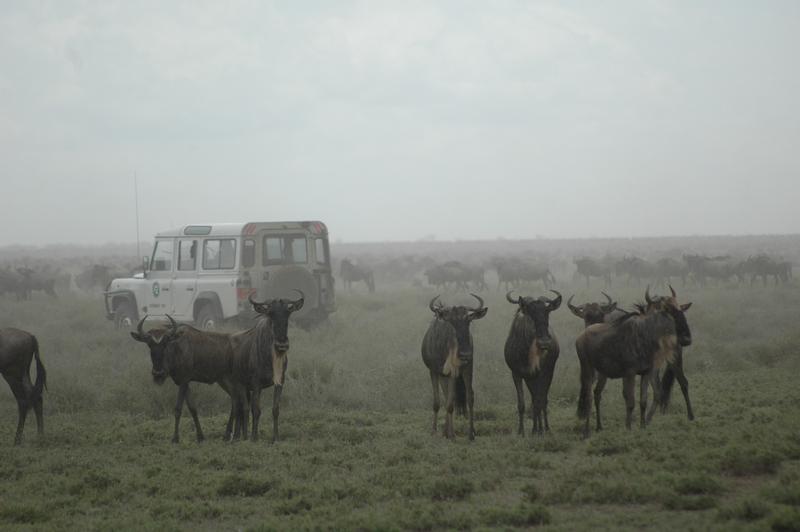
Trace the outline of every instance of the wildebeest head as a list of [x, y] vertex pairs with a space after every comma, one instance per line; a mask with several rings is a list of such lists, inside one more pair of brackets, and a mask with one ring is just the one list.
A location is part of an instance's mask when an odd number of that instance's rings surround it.
[[506, 297], [509, 302], [519, 306], [518, 312], [522, 313], [533, 321], [535, 332], [535, 340], [539, 348], [544, 351], [549, 350], [552, 346], [552, 340], [549, 330], [549, 313], [559, 308], [562, 301], [562, 295], [555, 290], [550, 290], [558, 296], [554, 299], [550, 299], [546, 297], [542, 296], [538, 298], [519, 296], [516, 300], [511, 298], [512, 291], [507, 292]]
[[268, 300], [261, 302], [254, 301], [250, 295], [249, 300], [256, 312], [265, 316], [269, 319], [273, 338], [273, 343], [275, 351], [280, 354], [286, 353], [289, 349], [288, 328], [291, 313], [299, 310], [303, 307], [304, 301], [304, 294], [301, 290], [293, 289], [300, 294], [300, 298], [296, 300], [284, 299], [283, 298]]
[[677, 297], [675, 290], [669, 285], [671, 296], [650, 296], [648, 286], [645, 293], [645, 298], [647, 305], [646, 312], [657, 311], [666, 313], [670, 315], [674, 321], [679, 344], [684, 347], [692, 344], [692, 334], [685, 316], [685, 312], [691, 307], [692, 303], [678, 304]]
[[484, 300], [475, 294], [470, 294], [479, 301], [477, 307], [472, 308], [464, 306], [444, 306], [438, 299], [438, 295], [431, 300], [429, 304], [430, 309], [438, 319], [445, 321], [451, 325], [455, 330], [458, 346], [458, 356], [461, 358], [471, 358], [473, 354], [473, 346], [469, 328], [471, 321], [483, 318], [488, 311], [488, 307], [484, 306]]
[[168, 373], [164, 363], [165, 353], [170, 341], [174, 339], [177, 334], [178, 330], [176, 322], [168, 315], [166, 316], [170, 322], [170, 328], [165, 328], [161, 327], [152, 329], [145, 333], [143, 330], [143, 325], [148, 316], [146, 314], [138, 323], [136, 331], [131, 331], [130, 334], [135, 340], [147, 344], [150, 351], [152, 366], [151, 372], [154, 380], [157, 384], [161, 384], [166, 380]]
[[604, 292], [601, 292], [608, 301], [605, 303], [590, 302], [582, 305], [573, 305], [572, 302], [574, 295], [569, 298], [568, 302], [568, 307], [573, 314], [583, 320], [587, 326], [593, 324], [604, 322], [605, 316], [615, 311], [617, 307], [617, 302], [613, 301], [611, 297]]

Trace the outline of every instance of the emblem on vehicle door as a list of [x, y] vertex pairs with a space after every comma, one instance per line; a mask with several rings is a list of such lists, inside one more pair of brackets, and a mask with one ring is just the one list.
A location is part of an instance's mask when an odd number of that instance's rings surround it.
[[158, 297], [160, 293], [160, 286], [158, 282], [154, 282], [152, 288], [152, 293], [154, 297]]

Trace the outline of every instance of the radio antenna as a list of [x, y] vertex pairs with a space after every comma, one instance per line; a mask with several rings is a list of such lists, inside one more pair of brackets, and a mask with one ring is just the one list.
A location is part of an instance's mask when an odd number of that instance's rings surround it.
[[137, 260], [141, 260], [140, 239], [139, 219], [138, 196], [138, 176], [136, 171], [134, 171], [134, 185], [135, 205], [136, 227], [136, 233], [137, 255]]

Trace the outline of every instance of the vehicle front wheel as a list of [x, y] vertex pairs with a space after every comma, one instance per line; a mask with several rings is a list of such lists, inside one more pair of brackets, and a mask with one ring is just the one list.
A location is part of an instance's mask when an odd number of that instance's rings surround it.
[[213, 330], [219, 328], [221, 325], [221, 318], [216, 311], [212, 304], [207, 304], [202, 307], [198, 313], [196, 320], [197, 327], [206, 330]]
[[114, 312], [114, 321], [117, 328], [126, 329], [130, 329], [134, 327], [136, 323], [136, 318], [137, 318], [135, 309], [131, 303], [126, 301], [119, 304], [119, 305]]

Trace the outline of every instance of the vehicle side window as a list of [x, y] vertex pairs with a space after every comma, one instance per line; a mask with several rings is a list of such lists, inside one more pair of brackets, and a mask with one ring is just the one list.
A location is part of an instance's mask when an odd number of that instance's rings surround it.
[[242, 258], [242, 267], [249, 268], [255, 266], [255, 240], [251, 239], [246, 239], [243, 241]]
[[236, 243], [235, 239], [216, 239], [214, 240], [205, 240], [203, 248], [203, 269], [207, 270], [226, 269], [234, 268], [235, 262]]
[[307, 251], [306, 240], [303, 236], [299, 238], [286, 239], [291, 241], [291, 262], [298, 264], [305, 263], [307, 262]]
[[282, 238], [278, 237], [264, 237], [263, 256], [263, 265], [276, 264], [281, 264], [284, 262], [283, 245]]
[[264, 237], [263, 246], [263, 255], [262, 259], [263, 265], [286, 264], [304, 264], [308, 261], [306, 239], [304, 235], [286, 235], [284, 236], [270, 236]]
[[172, 271], [173, 247], [173, 240], [161, 240], [157, 242], [153, 255], [151, 271]]
[[183, 240], [179, 242], [178, 265], [178, 271], [193, 271], [196, 267], [196, 260], [197, 240]]
[[328, 253], [328, 248], [324, 239], [318, 237], [315, 241], [315, 248], [316, 262], [319, 264], [325, 265], [329, 264]]

